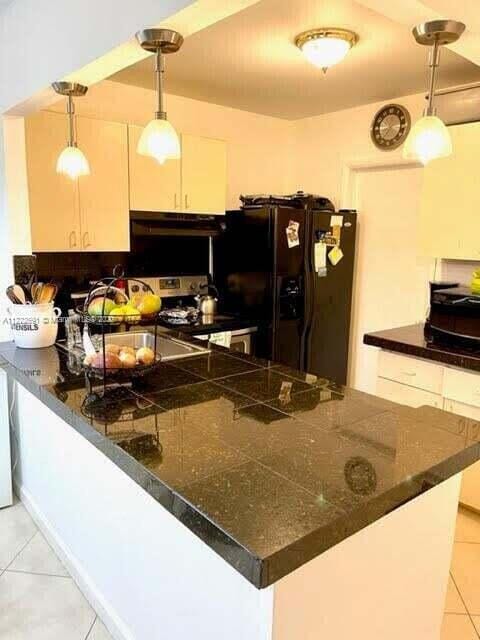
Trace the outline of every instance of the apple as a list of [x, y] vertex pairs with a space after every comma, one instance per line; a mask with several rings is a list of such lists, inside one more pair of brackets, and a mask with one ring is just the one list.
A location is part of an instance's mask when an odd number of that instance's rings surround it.
[[116, 306], [114, 302], [108, 298], [100, 297], [96, 297], [89, 303], [88, 310], [88, 314], [92, 316], [100, 317], [104, 316], [108, 316]]

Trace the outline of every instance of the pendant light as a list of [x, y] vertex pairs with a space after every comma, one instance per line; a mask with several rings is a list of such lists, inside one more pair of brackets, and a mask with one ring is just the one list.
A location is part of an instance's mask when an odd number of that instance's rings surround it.
[[323, 69], [324, 73], [332, 66], [343, 60], [351, 48], [358, 42], [359, 38], [357, 34], [349, 30], [337, 28], [319, 28], [304, 32], [298, 35], [295, 40], [295, 44], [302, 52], [307, 60], [314, 65]]
[[155, 54], [155, 66], [157, 97], [157, 109], [154, 119], [147, 124], [142, 133], [137, 148], [137, 152], [142, 155], [152, 157], [161, 164], [170, 159], [179, 159], [181, 154], [179, 137], [172, 125], [168, 122], [164, 104], [163, 85], [164, 63], [164, 54], [177, 52], [183, 43], [183, 37], [175, 30], [151, 28], [141, 31], [136, 34], [137, 39], [142, 48]]
[[424, 165], [428, 164], [431, 160], [452, 155], [452, 144], [449, 131], [441, 119], [437, 117], [434, 102], [437, 74], [440, 58], [440, 46], [455, 42], [462, 34], [466, 27], [463, 23], [451, 20], [435, 20], [418, 25], [413, 30], [413, 34], [417, 43], [422, 45], [431, 47], [429, 64], [430, 72], [428, 102], [423, 115], [413, 126], [406, 140], [403, 152], [405, 158], [418, 160]]
[[81, 176], [90, 175], [90, 169], [88, 161], [82, 151], [78, 148], [76, 140], [75, 131], [74, 113], [75, 113], [73, 98], [84, 96], [89, 89], [85, 86], [77, 83], [63, 82], [57, 82], [52, 84], [53, 89], [59, 94], [68, 98], [67, 109], [69, 125], [69, 132], [68, 145], [61, 153], [57, 160], [56, 169], [57, 173], [65, 175], [72, 179], [76, 179]]

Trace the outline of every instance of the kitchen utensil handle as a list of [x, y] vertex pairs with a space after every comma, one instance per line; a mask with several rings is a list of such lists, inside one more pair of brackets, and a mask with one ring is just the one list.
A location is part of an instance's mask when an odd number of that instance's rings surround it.
[[69, 248], [72, 248], [77, 247], [76, 234], [77, 233], [73, 230], [72, 230], [69, 236]]
[[83, 233], [82, 244], [83, 248], [87, 248], [87, 247], [91, 246], [90, 240], [89, 239], [89, 235], [88, 231]]

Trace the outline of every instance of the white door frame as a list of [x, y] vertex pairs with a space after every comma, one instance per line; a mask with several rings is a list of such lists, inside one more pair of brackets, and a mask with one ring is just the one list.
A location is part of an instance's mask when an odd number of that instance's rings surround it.
[[410, 159], [404, 159], [403, 157], [395, 156], [390, 158], [383, 158], [373, 157], [360, 160], [351, 159], [346, 162], [342, 169], [341, 196], [341, 208], [348, 209], [357, 209], [359, 203], [357, 183], [358, 173], [374, 170], [389, 170], [422, 167], [420, 162]]
[[[347, 160], [342, 169], [341, 186], [341, 196], [340, 203], [342, 209], [353, 209], [358, 211], [361, 207], [361, 201], [358, 189], [358, 177], [360, 173], [364, 173], [370, 171], [393, 170], [398, 170], [423, 167], [421, 163], [415, 160], [407, 159], [397, 155], [383, 158], [377, 156], [363, 159], [353, 159]], [[347, 380], [347, 384], [351, 385], [352, 361], [352, 354], [355, 336], [354, 335], [356, 311], [356, 305], [355, 296], [353, 296], [352, 303], [349, 343], [349, 354]], [[356, 253], [355, 259], [354, 282], [354, 289], [356, 284], [356, 279], [358, 254]], [[361, 211], [357, 223], [357, 245], [358, 247], [359, 228], [361, 224]]]

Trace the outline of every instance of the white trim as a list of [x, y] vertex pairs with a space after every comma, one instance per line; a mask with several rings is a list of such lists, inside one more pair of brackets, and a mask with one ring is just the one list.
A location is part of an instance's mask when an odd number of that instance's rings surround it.
[[0, 369], [0, 508], [12, 505], [13, 499], [12, 489], [11, 458], [10, 433], [9, 408], [8, 390], [7, 373], [2, 369]]
[[50, 521], [46, 518], [29, 492], [17, 483], [14, 478], [15, 492], [47, 541], [61, 561], [88, 602], [108, 629], [114, 640], [136, 640], [124, 623], [107, 601], [74, 555], [61, 539]]
[[341, 188], [341, 209], [356, 209], [358, 205], [357, 178], [357, 173], [362, 172], [376, 170], [387, 170], [402, 169], [416, 167], [422, 167], [422, 164], [415, 160], [407, 159], [397, 156], [389, 158], [380, 158], [376, 157], [359, 160], [350, 160], [345, 163], [342, 169]]

